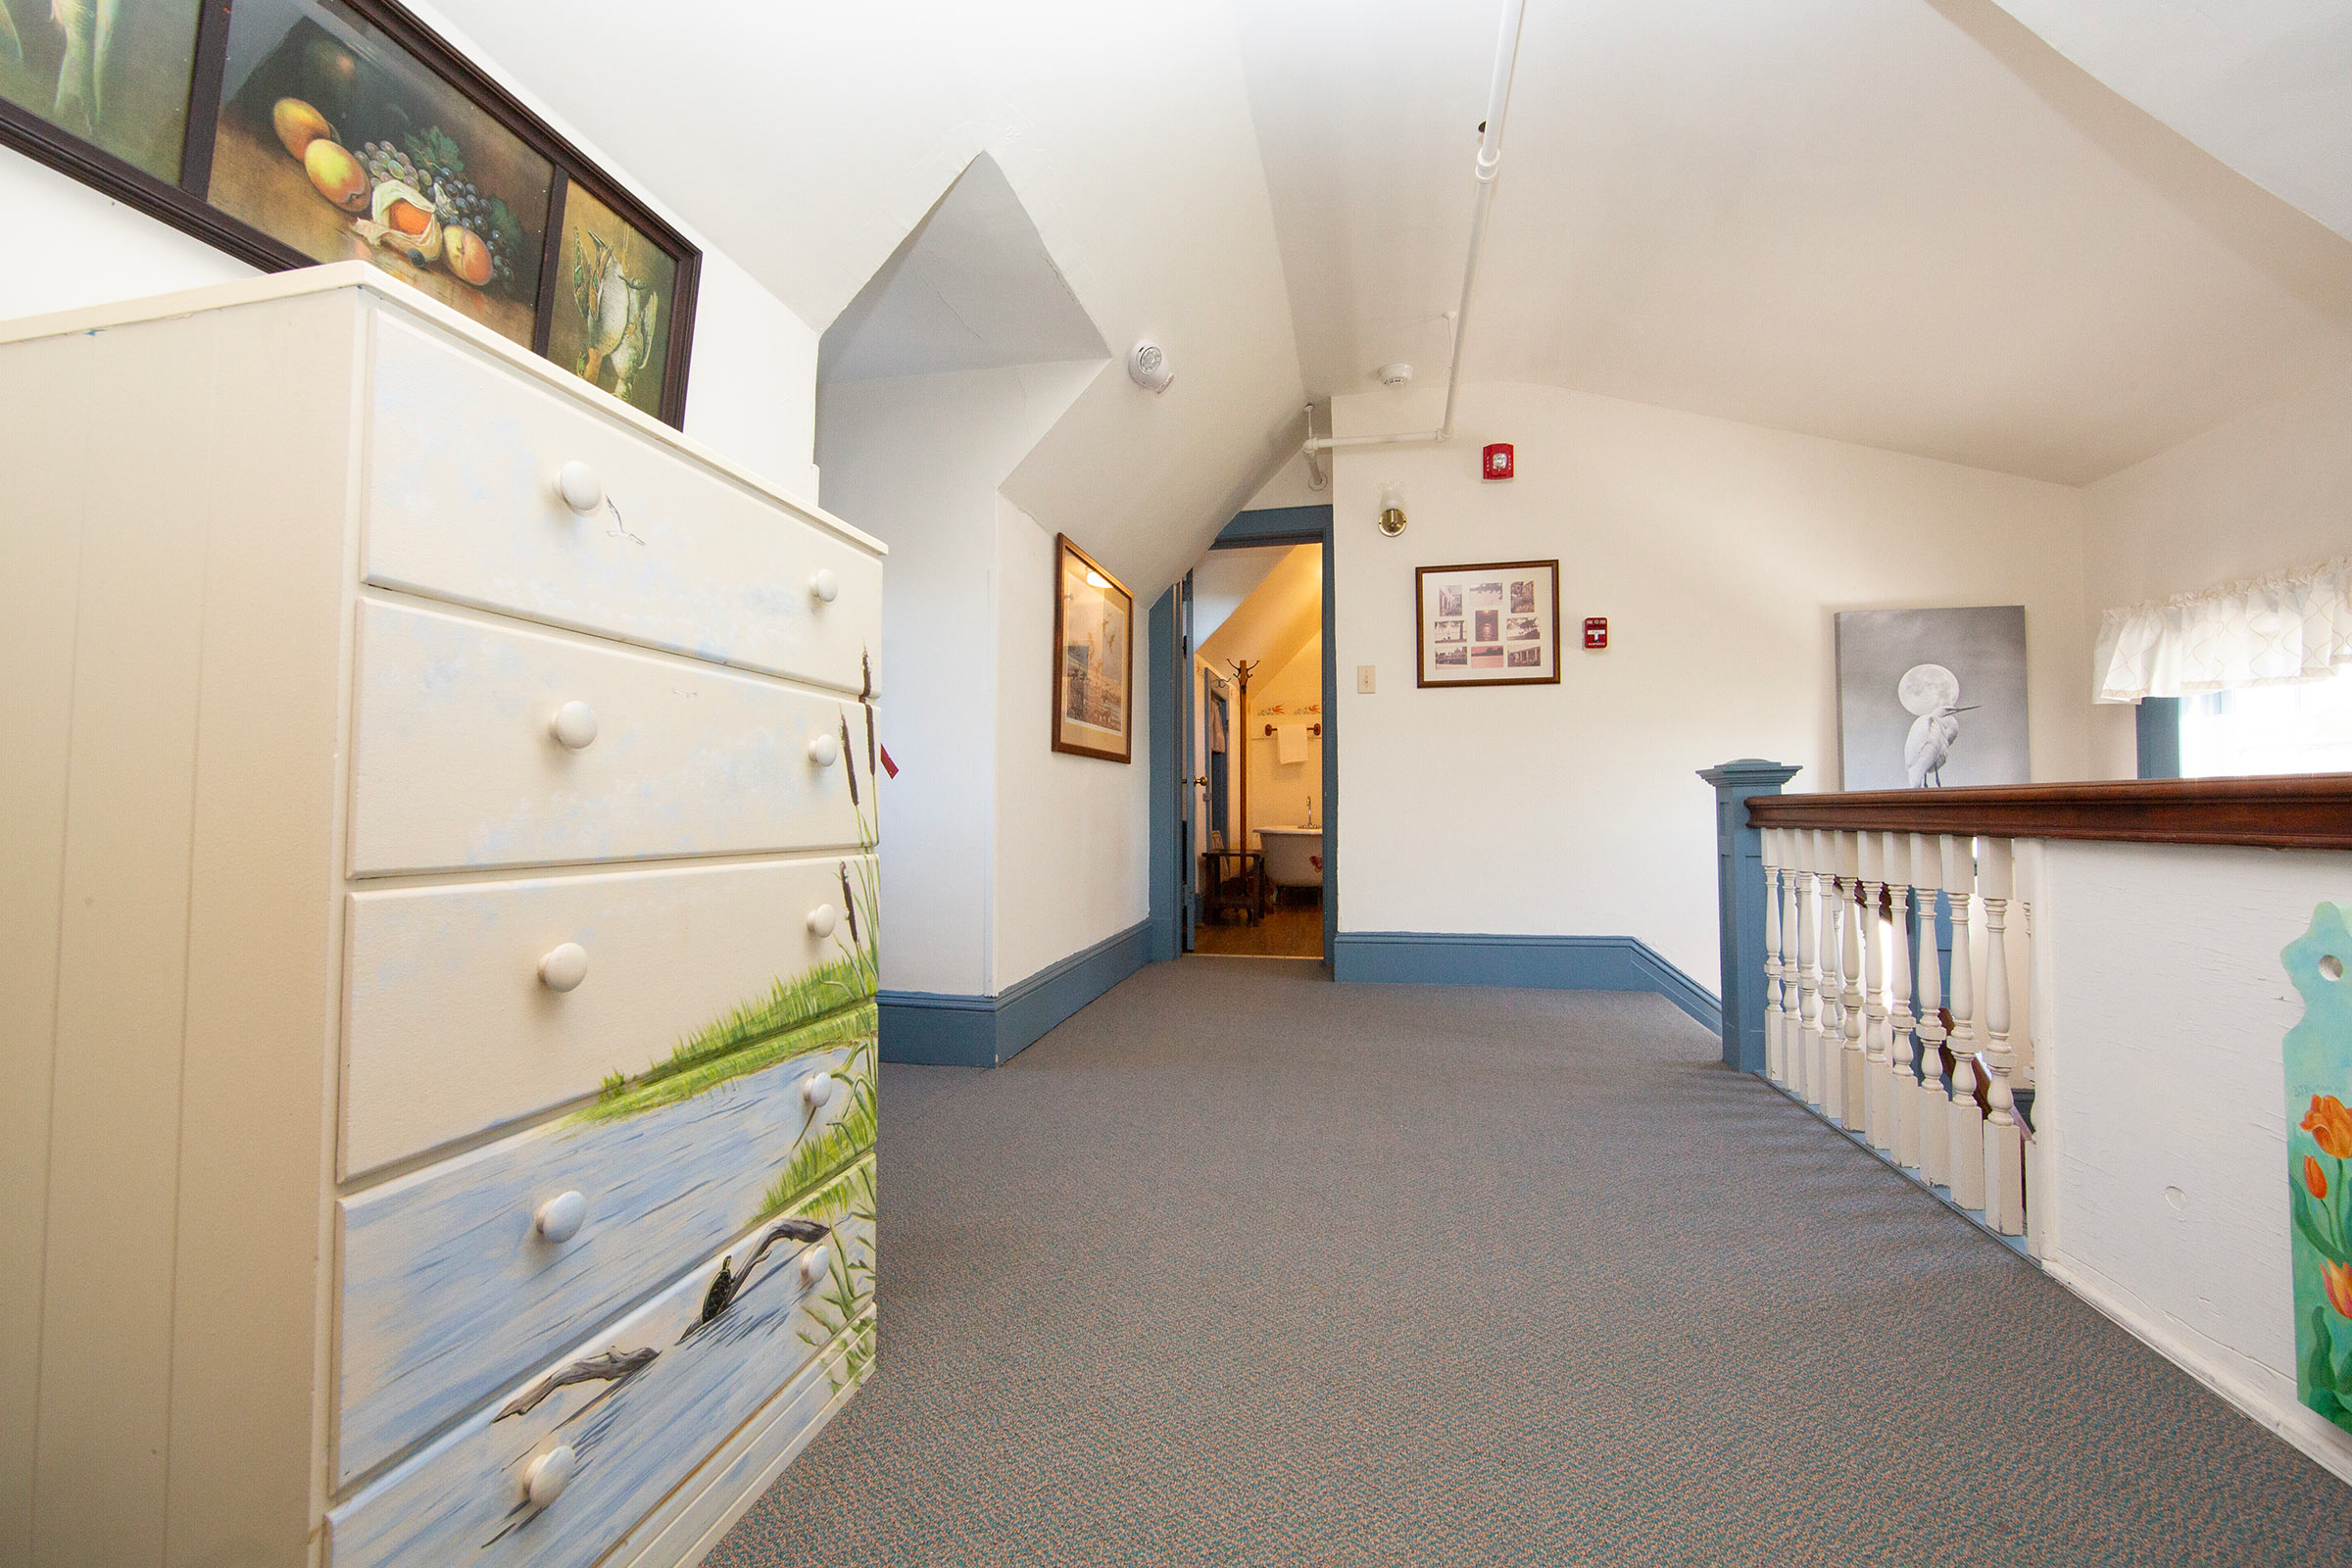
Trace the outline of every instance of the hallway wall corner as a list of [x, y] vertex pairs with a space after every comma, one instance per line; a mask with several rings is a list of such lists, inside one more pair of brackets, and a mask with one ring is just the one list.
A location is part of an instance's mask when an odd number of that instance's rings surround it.
[[1723, 1012], [1717, 996], [1637, 937], [1623, 936], [1342, 931], [1333, 947], [1334, 978], [1343, 983], [1476, 985], [1534, 989], [1637, 991], [1657, 993], [1705, 1028], [1720, 1033]]

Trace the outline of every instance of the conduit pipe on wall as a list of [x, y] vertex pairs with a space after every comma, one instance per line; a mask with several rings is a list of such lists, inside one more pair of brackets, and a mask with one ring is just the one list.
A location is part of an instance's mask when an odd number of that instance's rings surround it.
[[1318, 489], [1323, 473], [1315, 459], [1318, 453], [1339, 448], [1447, 441], [1453, 435], [1462, 351], [1499, 160], [1503, 123], [1514, 75], [1526, 0], [1505, 0], [1486, 118], [1475, 165], [1476, 188], [1474, 212], [1459, 303], [1451, 316], [1451, 344], [1443, 422], [1436, 430], [1409, 433], [1313, 437], [1310, 409], [1309, 435], [1303, 449]]

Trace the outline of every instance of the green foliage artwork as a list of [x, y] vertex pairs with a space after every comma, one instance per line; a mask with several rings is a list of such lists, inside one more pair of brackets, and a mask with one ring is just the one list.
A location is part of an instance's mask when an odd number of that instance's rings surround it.
[[2343, 976], [2352, 959], [2352, 929], [2343, 906], [2326, 903], [2316, 907], [2309, 930], [2283, 951], [2282, 961], [2305, 1005], [2304, 1016], [2283, 1040], [2288, 1121], [2288, 1169], [2298, 1393], [2304, 1404], [2352, 1432], [2352, 1185], [2346, 1178], [2352, 1154], [2352, 993]]

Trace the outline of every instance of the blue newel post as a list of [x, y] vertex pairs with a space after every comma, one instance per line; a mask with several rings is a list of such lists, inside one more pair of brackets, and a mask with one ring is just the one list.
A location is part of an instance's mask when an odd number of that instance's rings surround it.
[[1765, 949], [1765, 893], [1759, 830], [1749, 825], [1746, 801], [1757, 794], [1775, 795], [1801, 768], [1758, 759], [1742, 759], [1698, 772], [1715, 790], [1718, 850], [1723, 1060], [1726, 1065], [1744, 1072], [1763, 1072], [1766, 1067], [1764, 1021]]

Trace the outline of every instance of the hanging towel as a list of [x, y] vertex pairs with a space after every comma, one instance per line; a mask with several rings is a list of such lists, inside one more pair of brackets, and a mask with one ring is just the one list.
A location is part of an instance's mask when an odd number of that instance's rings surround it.
[[1300, 763], [1306, 760], [1308, 734], [1304, 726], [1297, 724], [1278, 724], [1275, 731], [1275, 759], [1278, 764]]
[[1205, 749], [1212, 752], [1222, 752], [1228, 749], [1225, 714], [1222, 705], [1211, 702], [1206, 709], [1205, 721]]

